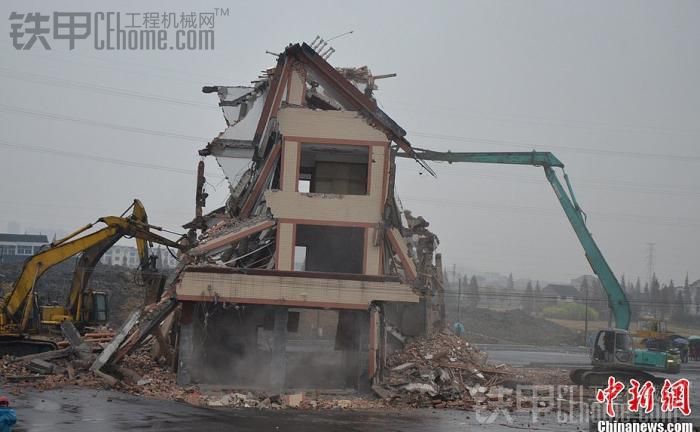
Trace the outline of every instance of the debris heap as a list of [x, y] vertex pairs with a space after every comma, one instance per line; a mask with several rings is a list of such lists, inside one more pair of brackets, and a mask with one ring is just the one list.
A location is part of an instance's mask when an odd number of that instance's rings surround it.
[[373, 390], [383, 399], [396, 400], [417, 407], [444, 407], [469, 409], [479, 405], [489, 405], [493, 403], [512, 404], [513, 389], [501, 385], [515, 375], [512, 369], [505, 364], [493, 365], [487, 363], [487, 356], [463, 339], [446, 330], [427, 338], [420, 338], [406, 345], [404, 349], [393, 353], [387, 360], [387, 365], [381, 384], [373, 386]]

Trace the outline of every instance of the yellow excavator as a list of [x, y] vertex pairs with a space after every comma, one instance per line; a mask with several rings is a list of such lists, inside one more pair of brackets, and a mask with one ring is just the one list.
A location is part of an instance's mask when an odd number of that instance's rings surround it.
[[[177, 241], [172, 241], [151, 231], [163, 231], [163, 228], [149, 224], [145, 208], [139, 200], [135, 200], [121, 216], [106, 216], [77, 230], [64, 238], [54, 241], [25, 261], [20, 274], [8, 295], [0, 300], [0, 356], [7, 354], [18, 356], [56, 349], [56, 343], [50, 336], [58, 333], [57, 329], [64, 320], [72, 321], [78, 329], [106, 323], [109, 315], [106, 293], [88, 289], [88, 281], [95, 267], [107, 250], [122, 238], [135, 238], [140, 261], [139, 272], [147, 292], [158, 292], [150, 297], [158, 297], [162, 291], [166, 277], [156, 269], [156, 257], [149, 254], [149, 245], [155, 243], [183, 251], [187, 249], [187, 241], [184, 236]], [[80, 253], [76, 264], [66, 305], [40, 305], [36, 291], [37, 281], [48, 269]], [[86, 232], [102, 224], [102, 228], [90, 233]], [[126, 216], [130, 209], [132, 214]]]

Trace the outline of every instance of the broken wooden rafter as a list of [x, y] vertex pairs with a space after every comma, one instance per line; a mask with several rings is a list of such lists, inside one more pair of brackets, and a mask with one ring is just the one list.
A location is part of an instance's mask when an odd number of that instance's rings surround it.
[[408, 254], [406, 244], [398, 229], [393, 227], [386, 231], [389, 242], [394, 253], [399, 257], [407, 279], [412, 282], [417, 279], [417, 271], [414, 263], [412, 259]]
[[188, 254], [194, 256], [207, 255], [211, 255], [222, 251], [236, 242], [244, 238], [269, 228], [275, 226], [275, 221], [267, 217], [262, 217], [244, 221], [236, 225], [228, 232], [211, 239], [199, 245], [188, 252]]
[[271, 150], [264, 163], [250, 193], [247, 198], [240, 212], [239, 217], [243, 219], [249, 217], [262, 192], [264, 186], [269, 180], [274, 168], [276, 165], [281, 155], [281, 145], [278, 141]]

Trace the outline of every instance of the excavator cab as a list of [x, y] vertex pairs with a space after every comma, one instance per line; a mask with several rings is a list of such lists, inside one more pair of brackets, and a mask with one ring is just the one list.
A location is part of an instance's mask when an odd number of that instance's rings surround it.
[[40, 306], [41, 314], [41, 324], [49, 326], [54, 325], [59, 325], [64, 321], [73, 321], [82, 326], [90, 326], [106, 324], [109, 318], [109, 312], [107, 298], [107, 294], [103, 292], [88, 290], [82, 294], [82, 297], [76, 317], [69, 312], [65, 306], [54, 304]]
[[104, 324], [108, 321], [109, 317], [109, 311], [106, 293], [102, 292], [93, 292], [93, 305], [92, 316], [90, 321], [95, 323]]
[[633, 368], [635, 356], [632, 338], [628, 332], [620, 329], [606, 329], [599, 331], [596, 337], [593, 349], [592, 363], [594, 367], [612, 367], [610, 366], [623, 367], [628, 366]]

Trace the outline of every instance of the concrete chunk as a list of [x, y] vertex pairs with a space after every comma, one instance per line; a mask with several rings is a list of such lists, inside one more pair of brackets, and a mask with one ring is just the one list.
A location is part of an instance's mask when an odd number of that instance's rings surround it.
[[42, 374], [51, 374], [54, 370], [54, 365], [51, 363], [44, 360], [38, 359], [34, 359], [29, 362], [26, 367], [30, 370]]

